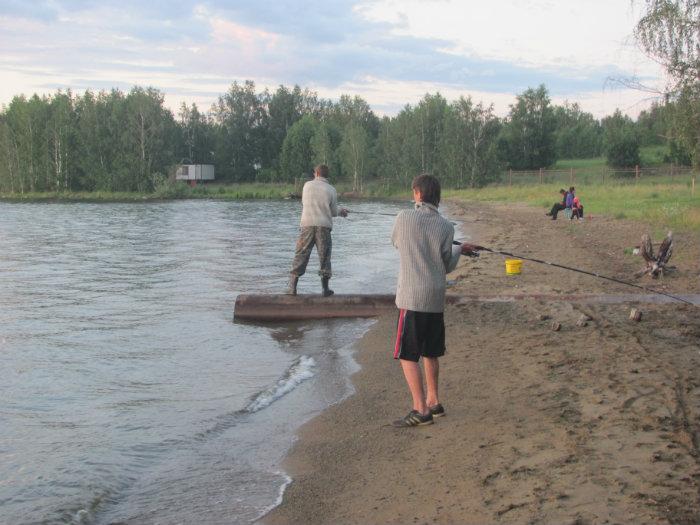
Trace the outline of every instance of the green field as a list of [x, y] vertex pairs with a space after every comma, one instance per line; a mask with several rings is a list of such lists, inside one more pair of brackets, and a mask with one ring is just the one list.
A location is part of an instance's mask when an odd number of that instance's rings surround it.
[[[660, 233], [667, 229], [700, 231], [700, 188], [696, 188], [692, 196], [693, 173], [672, 176], [664, 175], [643, 175], [637, 182], [633, 173], [603, 174], [607, 167], [603, 157], [587, 159], [567, 159], [558, 161], [553, 169], [558, 171], [549, 171], [541, 185], [537, 173], [513, 178], [513, 183], [510, 187], [507, 181], [478, 189], [446, 190], [443, 195], [468, 201], [515, 202], [540, 207], [544, 212], [549, 210], [554, 202], [559, 200], [558, 188], [567, 188], [573, 183], [588, 215], [605, 215], [620, 219], [632, 219], [647, 222]], [[650, 167], [659, 166], [666, 152], [665, 146], [641, 148], [643, 166]], [[700, 183], [700, 176], [695, 175], [696, 184]]]

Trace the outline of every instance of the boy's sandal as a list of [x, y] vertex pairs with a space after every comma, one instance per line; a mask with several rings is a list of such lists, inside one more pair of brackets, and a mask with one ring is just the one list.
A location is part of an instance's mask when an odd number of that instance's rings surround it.
[[444, 407], [439, 403], [437, 404], [429, 407], [429, 411], [432, 416], [435, 417], [441, 417], [446, 415], [446, 413]]
[[398, 428], [403, 428], [427, 425], [433, 424], [433, 416], [430, 412], [426, 415], [421, 414], [415, 410], [411, 410], [406, 416], [400, 419], [393, 422], [392, 425]]

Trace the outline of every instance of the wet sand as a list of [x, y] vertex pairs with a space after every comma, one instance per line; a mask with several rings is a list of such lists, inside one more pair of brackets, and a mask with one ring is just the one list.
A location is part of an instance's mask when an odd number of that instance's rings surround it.
[[[700, 523], [700, 317], [698, 307], [680, 304], [575, 304], [568, 302], [522, 301], [511, 303], [470, 303], [446, 308], [447, 354], [441, 361], [441, 399], [448, 413], [431, 426], [399, 430], [389, 423], [407, 412], [411, 402], [398, 364], [391, 358], [395, 321], [392, 315], [381, 319], [358, 345], [357, 359], [362, 368], [352, 379], [358, 392], [305, 425], [285, 466], [294, 479], [280, 506], [262, 520], [267, 524], [310, 523]], [[540, 210], [517, 206], [484, 205], [463, 207], [452, 202], [450, 215], [462, 221], [475, 243], [590, 270], [674, 293], [699, 292], [698, 240], [691, 235], [677, 235], [673, 263], [679, 268], [659, 282], [631, 276], [643, 266], [641, 259], [624, 251], [639, 243], [643, 232], [659, 235], [643, 225], [601, 217], [588, 218], [582, 223], [546, 219]], [[628, 293], [634, 289], [587, 276], [526, 262], [521, 276], [505, 276], [503, 257], [487, 254], [476, 260], [464, 259], [451, 277], [455, 282], [449, 293], [551, 293], [555, 294]], [[628, 320], [632, 306], [643, 311], [640, 323]], [[560, 331], [552, 331], [552, 322], [561, 324]]]

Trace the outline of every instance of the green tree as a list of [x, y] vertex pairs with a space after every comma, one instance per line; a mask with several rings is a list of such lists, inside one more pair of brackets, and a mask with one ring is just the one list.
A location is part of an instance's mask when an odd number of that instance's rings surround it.
[[370, 138], [368, 133], [360, 122], [350, 122], [344, 130], [342, 142], [340, 147], [341, 159], [341, 163], [343, 167], [343, 172], [351, 175], [353, 183], [353, 192], [361, 192], [369, 161]]
[[379, 121], [367, 102], [359, 96], [351, 97], [347, 95], [342, 95], [336, 104], [331, 104], [325, 111], [333, 122], [343, 129], [353, 123], [360, 124], [370, 137], [376, 137], [379, 126]]
[[305, 115], [290, 128], [283, 143], [280, 159], [280, 169], [283, 180], [288, 181], [293, 181], [298, 177], [303, 177], [310, 176], [313, 170], [314, 154], [311, 143], [317, 131], [318, 123], [315, 117], [311, 115]]
[[123, 154], [127, 156], [129, 172], [124, 174], [124, 178], [121, 187], [133, 191], [151, 191], [155, 185], [154, 174], [165, 174], [173, 159], [175, 140], [175, 126], [174, 119], [171, 113], [163, 107], [163, 94], [152, 88], [145, 89], [135, 86], [125, 98], [126, 112], [126, 129], [128, 133], [123, 136], [126, 148]]
[[604, 130], [604, 139], [607, 162], [610, 166], [617, 167], [632, 167], [640, 164], [639, 150], [639, 138], [633, 121], [627, 116], [616, 110], [614, 114], [603, 119], [602, 123]]
[[190, 106], [183, 102], [180, 109], [179, 118], [179, 125], [181, 132], [181, 154], [183, 158], [189, 159], [190, 162], [197, 164], [209, 164], [213, 163], [213, 129], [208, 120], [207, 115], [200, 113], [195, 103]]
[[414, 108], [407, 104], [396, 117], [392, 118], [385, 117], [382, 121], [376, 146], [376, 153], [379, 175], [409, 188], [412, 178], [421, 173], [422, 169], [420, 141], [420, 134], [417, 130]]
[[645, 0], [646, 11], [635, 27], [635, 36], [642, 47], [649, 55], [662, 64], [671, 77], [671, 92], [679, 92], [686, 88], [696, 90], [700, 76], [700, 32], [698, 28], [700, 21], [700, 3], [696, 0]]
[[105, 140], [104, 134], [105, 122], [101, 104], [93, 93], [87, 90], [82, 97], [77, 97], [74, 107], [75, 115], [76, 153], [75, 151], [76, 176], [74, 187], [84, 190], [108, 189], [109, 169], [108, 171], [106, 154], [111, 148]]
[[601, 156], [603, 132], [600, 123], [592, 114], [582, 111], [577, 103], [570, 104], [566, 102], [563, 106], [555, 106], [553, 110], [556, 129], [555, 134], [555, 141], [557, 158], [588, 158]]
[[635, 35], [640, 46], [656, 61], [663, 65], [668, 74], [669, 82], [665, 96], [666, 102], [676, 102], [669, 139], [674, 143], [677, 150], [687, 152], [696, 166], [700, 166], [700, 29], [700, 3], [696, 0], [645, 0], [646, 11], [635, 27]]
[[439, 165], [438, 152], [439, 145], [442, 140], [448, 112], [447, 100], [438, 93], [434, 95], [426, 94], [416, 107], [413, 113], [413, 128], [418, 144], [418, 151], [420, 155], [420, 172], [428, 172], [433, 173]]
[[502, 142], [503, 152], [507, 164], [514, 169], [534, 169], [551, 166], [556, 160], [555, 134], [556, 124], [548, 93], [544, 85], [540, 85], [537, 89], [530, 88], [518, 96], [515, 104], [510, 106], [511, 110], [503, 130]]
[[476, 187], [496, 179], [500, 165], [498, 157], [497, 140], [500, 130], [500, 122], [493, 112], [493, 106], [485, 107], [480, 103], [475, 105], [471, 98], [461, 97], [450, 105], [440, 149], [441, 172], [446, 180], [458, 186]]
[[47, 143], [50, 158], [51, 174], [51, 179], [46, 181], [46, 188], [58, 191], [72, 189], [71, 178], [74, 173], [73, 165], [74, 161], [73, 154], [75, 150], [75, 144], [74, 129], [75, 131], [73, 100], [71, 92], [63, 93], [59, 92], [48, 101]]
[[666, 144], [669, 133], [669, 120], [670, 106], [664, 105], [654, 102], [648, 110], [642, 110], [637, 118], [636, 125], [639, 136], [641, 146], [659, 145]]
[[0, 114], [0, 191], [19, 192], [21, 187], [18, 170], [17, 148], [9, 125], [5, 114]]
[[324, 102], [319, 100], [316, 93], [307, 89], [303, 89], [297, 85], [290, 89], [281, 85], [271, 97], [267, 92], [262, 97], [265, 102], [267, 117], [265, 135], [263, 166], [277, 169], [279, 165], [279, 159], [283, 142], [290, 128], [304, 115], [310, 114], [316, 116], [320, 116]]
[[219, 98], [217, 103], [212, 107], [212, 112], [216, 126], [215, 164], [217, 173], [225, 180], [241, 182], [255, 180], [256, 169], [261, 166], [264, 158], [264, 139], [266, 126], [267, 114], [261, 99], [255, 92], [255, 84], [251, 81], [246, 81], [244, 86], [234, 82], [227, 93]]
[[338, 152], [342, 138], [340, 130], [336, 124], [328, 119], [324, 119], [319, 124], [314, 135], [311, 140], [311, 146], [314, 164], [325, 164], [334, 169], [339, 167]]

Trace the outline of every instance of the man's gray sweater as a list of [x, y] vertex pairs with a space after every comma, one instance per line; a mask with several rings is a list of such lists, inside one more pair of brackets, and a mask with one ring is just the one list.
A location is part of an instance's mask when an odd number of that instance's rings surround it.
[[417, 204], [414, 210], [400, 212], [396, 218], [392, 234], [392, 243], [398, 249], [400, 256], [400, 264], [396, 297], [397, 308], [421, 312], [444, 312], [446, 275], [456, 267], [460, 254], [460, 246], [453, 245], [454, 225], [440, 215], [436, 207], [431, 204], [422, 202]]
[[338, 216], [337, 194], [335, 188], [323, 177], [315, 177], [314, 179], [305, 183], [303, 188], [302, 197], [302, 211], [300, 227], [318, 226], [332, 229], [333, 224], [332, 217]]

